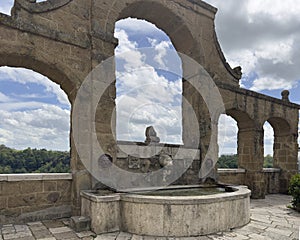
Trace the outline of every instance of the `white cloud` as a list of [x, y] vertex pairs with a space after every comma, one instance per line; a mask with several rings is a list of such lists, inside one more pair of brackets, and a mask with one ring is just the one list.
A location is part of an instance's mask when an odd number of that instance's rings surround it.
[[154, 59], [162, 68], [166, 68], [167, 66], [165, 59], [167, 55], [167, 51], [169, 48], [170, 50], [172, 45], [171, 41], [163, 41], [159, 42], [157, 41], [159, 40], [155, 39], [148, 38], [148, 40], [153, 48], [154, 48], [157, 53]]
[[[228, 61], [232, 66], [241, 65], [243, 69], [244, 77], [242, 81], [242, 86], [249, 80], [249, 76], [255, 72], [257, 78], [253, 85], [252, 89], [261, 91], [272, 88], [274, 84], [277, 90], [292, 87], [296, 87], [297, 83], [300, 79], [300, 72], [299, 68], [300, 62], [300, 34], [299, 29], [300, 21], [299, 17], [300, 11], [300, 5], [292, 0], [285, 1], [277, 0], [268, 0], [264, 1], [256, 0], [228, 0], [226, 1], [206, 0], [219, 9], [216, 20], [217, 33], [224, 52]], [[266, 79], [269, 79], [269, 85], [266, 84]], [[248, 82], [247, 86], [251, 86], [251, 82]], [[286, 84], [281, 80], [285, 78]]]
[[[48, 103], [41, 102], [38, 100], [48, 101], [47, 98], [53, 98], [53, 94], [64, 107], [69, 106], [69, 102], [66, 100], [66, 96], [59, 86], [52, 82], [47, 78], [30, 70], [5, 67], [0, 67], [0, 82], [7, 81], [16, 82], [24, 85], [24, 91], [19, 94], [15, 93], [13, 88], [6, 89], [6, 92], [10, 92], [9, 96], [0, 92], [0, 143], [17, 149], [32, 148], [43, 148], [55, 150], [69, 150], [70, 111]], [[43, 87], [32, 93], [26, 93], [26, 88], [29, 88], [30, 83], [41, 85]]]
[[262, 77], [264, 78], [259, 78], [254, 80], [253, 83], [253, 87], [252, 85], [251, 90], [256, 91], [266, 90], [270, 90], [287, 89], [288, 90], [294, 87], [293, 84], [297, 84], [295, 82], [289, 81], [284, 80], [286, 79], [281, 79], [269, 77]]
[[[38, 109], [46, 105], [48, 104], [46, 104], [41, 102], [29, 101], [22, 102], [16, 101], [11, 101], [13, 102], [8, 102], [0, 103], [0, 110], [3, 110], [11, 112], [14, 111], [29, 110], [34, 109]], [[53, 106], [49, 104], [48, 106]]]
[[262, 1], [254, 0], [248, 0], [247, 3], [247, 9], [250, 17], [255, 16], [259, 14], [263, 14], [268, 15], [273, 18], [279, 21], [289, 21], [289, 20], [299, 16], [300, 8], [299, 4], [293, 0], [286, 0], [283, 2], [280, 0], [266, 0]]
[[[159, 41], [151, 39], [153, 46], [153, 56], [141, 52], [138, 48], [137, 42], [129, 40], [127, 25], [123, 22], [123, 27], [126, 25], [126, 29], [119, 29], [119, 23], [114, 35], [119, 39], [119, 46], [116, 50], [117, 64], [117, 90], [118, 94], [117, 101], [117, 136], [118, 140], [140, 141], [145, 141], [145, 131], [146, 127], [151, 125], [155, 127], [162, 142], [175, 143], [181, 143], [181, 106], [182, 82], [180, 78], [176, 81], [170, 81], [165, 77], [159, 74], [148, 62], [155, 61], [163, 68], [167, 67], [168, 62], [166, 60], [167, 51], [170, 47], [171, 43], [167, 41]], [[130, 23], [135, 22], [134, 20], [129, 20]], [[155, 27], [152, 24], [151, 28]]]
[[65, 93], [59, 86], [59, 85], [51, 81], [46, 77], [38, 73], [31, 70], [22, 68], [0, 67], [0, 82], [3, 81], [8, 80], [26, 85], [26, 84], [31, 83], [41, 85], [45, 87], [45, 92], [52, 93], [56, 95], [57, 99], [61, 104], [68, 105], [70, 104], [68, 99]]
[[0, 8], [0, 12], [5, 14], [10, 15], [11, 7], [12, 9], [14, 1], [12, 0], [2, 0], [1, 3]]
[[263, 127], [264, 131], [264, 154], [265, 156], [269, 154], [269, 155], [273, 156], [273, 152], [274, 136], [274, 132], [272, 126], [267, 122], [266, 122]]
[[3, 103], [5, 103], [11, 101], [11, 98], [0, 92], [0, 104]]
[[218, 139], [219, 151], [219, 155], [226, 154], [237, 154], [237, 137], [238, 129], [236, 121], [232, 118], [224, 114], [220, 116], [220, 117], [218, 125]]
[[19, 149], [23, 149], [28, 147], [37, 148], [43, 148], [57, 150], [69, 150], [69, 143], [70, 113], [68, 110], [64, 110], [56, 106], [45, 105], [40, 108], [35, 110], [17, 111], [11, 112], [0, 109], [0, 142], [8, 146]]
[[142, 35], [160, 31], [162, 30], [157, 29], [155, 25], [151, 23], [144, 20], [138, 20], [135, 18], [126, 18], [128, 19], [121, 20], [117, 22], [116, 27], [119, 29], [123, 29], [127, 32], [129, 32], [138, 33]]

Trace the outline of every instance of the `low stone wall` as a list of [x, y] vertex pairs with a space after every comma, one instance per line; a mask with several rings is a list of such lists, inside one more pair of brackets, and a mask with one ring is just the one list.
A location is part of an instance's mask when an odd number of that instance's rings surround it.
[[268, 194], [275, 194], [280, 193], [280, 176], [281, 170], [279, 169], [269, 168], [268, 170], [267, 168], [263, 170], [265, 183], [265, 193]]
[[[245, 185], [246, 171], [245, 169], [218, 169], [219, 181], [221, 183], [228, 184], [241, 185]], [[263, 173], [265, 188], [265, 194], [275, 194], [280, 193], [280, 186], [279, 182], [281, 170], [280, 169], [270, 168], [265, 168], [263, 169]]]
[[49, 219], [53, 219], [71, 216], [71, 194], [72, 174], [10, 174], [8, 175], [0, 175], [0, 224], [16, 223], [34, 221]]
[[237, 185], [243, 185], [245, 182], [245, 177], [246, 173], [245, 169], [218, 169], [218, 173], [219, 179], [218, 179], [220, 183], [230, 184]]

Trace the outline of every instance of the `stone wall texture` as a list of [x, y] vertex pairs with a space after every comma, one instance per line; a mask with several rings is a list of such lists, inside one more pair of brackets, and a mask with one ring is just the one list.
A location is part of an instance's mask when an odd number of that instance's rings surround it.
[[[264, 188], [264, 193], [265, 195], [270, 194], [276, 194], [280, 193], [280, 182], [279, 184], [281, 174], [281, 170], [279, 169], [269, 168], [271, 169], [263, 169], [262, 172], [262, 180]], [[233, 185], [247, 185], [246, 172], [244, 169], [218, 169], [219, 182], [221, 183]]]
[[31, 175], [0, 175], [0, 224], [31, 222], [40, 220], [60, 218], [71, 216], [71, 194], [72, 178], [70, 174], [35, 174]]

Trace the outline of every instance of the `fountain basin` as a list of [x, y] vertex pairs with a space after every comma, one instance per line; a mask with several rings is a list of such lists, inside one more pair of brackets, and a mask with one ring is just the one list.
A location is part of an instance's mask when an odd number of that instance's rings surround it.
[[[159, 196], [159, 190], [152, 195], [148, 192], [126, 193], [101, 193], [93, 191], [81, 191], [82, 201], [82, 215], [91, 217], [91, 222], [92, 230], [98, 234], [117, 231], [123, 231], [135, 234], [142, 235], [168, 237], [184, 237], [206, 235], [212, 233], [229, 230], [234, 228], [243, 226], [250, 222], [250, 190], [244, 187], [227, 187], [225, 192], [206, 195], [180, 196], [168, 196], [168, 194], [162, 194], [165, 196]], [[182, 187], [175, 187], [173, 186], [166, 189], [174, 191], [182, 191]], [[184, 189], [190, 189], [194, 192], [197, 186], [184, 186]]]

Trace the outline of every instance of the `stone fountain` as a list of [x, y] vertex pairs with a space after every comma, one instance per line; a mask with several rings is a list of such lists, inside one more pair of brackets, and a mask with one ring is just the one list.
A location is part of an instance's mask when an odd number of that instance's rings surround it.
[[[81, 211], [82, 215], [90, 217], [92, 230], [98, 234], [118, 231], [123, 231], [140, 235], [171, 237], [183, 237], [204, 235], [227, 230], [245, 225], [250, 221], [250, 192], [247, 187], [239, 186], [226, 186], [217, 184], [209, 185], [200, 185], [199, 180], [193, 185], [187, 185], [183, 183], [190, 174], [185, 173], [178, 182], [170, 186], [165, 186], [161, 188], [154, 187], [125, 189], [121, 191], [115, 191], [110, 189], [98, 187], [91, 191], [81, 191], [82, 202]], [[145, 148], [146, 153], [150, 149], [154, 153], [156, 148], [161, 149], [158, 153], [151, 157], [125, 156], [123, 151], [118, 153], [118, 164], [127, 171], [148, 173], [150, 178], [153, 171], [162, 170], [161, 179], [161, 183], [167, 183], [174, 170], [173, 167], [179, 163], [184, 164], [182, 157], [188, 158], [192, 149], [185, 148], [185, 156], [176, 156], [179, 146], [175, 145], [161, 145], [153, 127], [148, 127], [146, 131], [146, 139], [145, 143], [140, 143], [139, 149]], [[136, 148], [135, 144], [123, 143], [122, 149]], [[192, 171], [195, 166], [190, 166], [188, 171]], [[198, 149], [197, 154], [199, 159], [200, 153]]]

